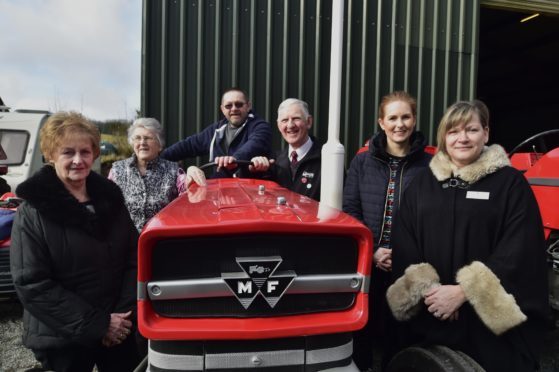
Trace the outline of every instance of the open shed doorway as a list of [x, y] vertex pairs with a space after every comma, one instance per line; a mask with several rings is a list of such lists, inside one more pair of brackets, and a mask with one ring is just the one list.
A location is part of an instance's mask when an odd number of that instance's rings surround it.
[[506, 10], [482, 7], [480, 13], [479, 56], [477, 88], [477, 97], [488, 105], [491, 115], [491, 128], [490, 137], [492, 143], [500, 143], [509, 151], [515, 146], [529, 137], [543, 131], [559, 128], [559, 15], [542, 14], [524, 22], [520, 21], [536, 12], [525, 13]]

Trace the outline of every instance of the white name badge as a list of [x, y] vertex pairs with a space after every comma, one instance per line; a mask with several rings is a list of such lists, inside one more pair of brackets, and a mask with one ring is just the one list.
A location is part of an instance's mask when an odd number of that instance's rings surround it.
[[475, 191], [467, 191], [466, 198], [469, 199], [488, 200], [489, 200], [490, 193], [489, 192]]

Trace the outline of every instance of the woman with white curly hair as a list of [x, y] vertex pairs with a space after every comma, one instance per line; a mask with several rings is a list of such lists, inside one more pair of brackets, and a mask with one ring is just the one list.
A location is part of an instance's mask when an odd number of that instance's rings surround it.
[[153, 118], [137, 118], [128, 130], [128, 140], [133, 149], [134, 153], [130, 158], [113, 163], [108, 178], [114, 181], [121, 188], [125, 198], [126, 205], [137, 229], [141, 231], [146, 222], [180, 194], [185, 191], [189, 183], [193, 181], [199, 184], [205, 185], [205, 180], [196, 167], [189, 168], [186, 175], [177, 163], [162, 159], [159, 155], [164, 146], [163, 129], [159, 121]]

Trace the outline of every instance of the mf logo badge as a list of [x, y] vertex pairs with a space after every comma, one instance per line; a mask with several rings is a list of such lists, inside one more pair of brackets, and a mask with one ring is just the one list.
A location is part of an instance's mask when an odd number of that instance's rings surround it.
[[278, 256], [272, 256], [270, 257], [248, 257], [236, 258], [237, 263], [243, 271], [242, 273], [222, 273], [222, 277], [230, 289], [235, 295], [246, 310], [249, 307], [259, 293], [260, 293], [270, 306], [273, 308], [296, 277], [295, 271], [275, 272], [282, 262], [282, 258]]

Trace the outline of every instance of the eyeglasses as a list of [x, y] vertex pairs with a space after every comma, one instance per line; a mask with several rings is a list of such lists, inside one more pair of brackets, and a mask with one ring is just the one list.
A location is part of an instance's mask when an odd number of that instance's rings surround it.
[[140, 143], [146, 141], [144, 142], [150, 143], [156, 140], [155, 139], [154, 137], [146, 136], [142, 136], [138, 135], [133, 137], [132, 136], [132, 141], [136, 143]]
[[234, 104], [235, 108], [241, 108], [247, 103], [243, 102], [235, 102], [233, 103], [229, 103], [223, 106], [224, 108], [228, 110], [232, 109], [232, 108]]

